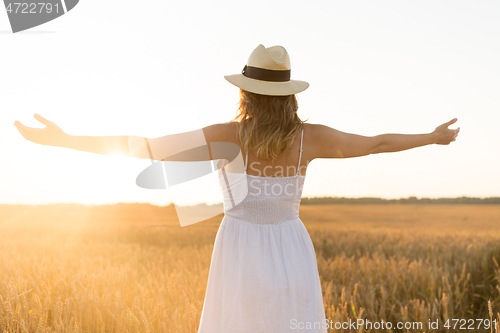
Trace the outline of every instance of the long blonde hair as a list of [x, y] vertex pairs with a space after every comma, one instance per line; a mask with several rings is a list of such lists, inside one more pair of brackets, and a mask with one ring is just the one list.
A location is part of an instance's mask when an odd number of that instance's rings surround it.
[[239, 122], [238, 136], [244, 150], [245, 151], [251, 150], [258, 158], [275, 160], [280, 154], [287, 150], [292, 146], [295, 136], [301, 129], [304, 122], [297, 116], [298, 104], [295, 95], [279, 96], [272, 96], [256, 94], [240, 89], [240, 97], [238, 113], [234, 120]]

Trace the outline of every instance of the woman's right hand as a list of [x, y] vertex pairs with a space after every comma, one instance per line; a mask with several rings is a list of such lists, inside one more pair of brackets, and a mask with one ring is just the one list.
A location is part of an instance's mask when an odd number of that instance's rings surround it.
[[33, 116], [47, 127], [43, 128], [36, 128], [28, 127], [24, 125], [19, 121], [15, 121], [14, 125], [15, 125], [23, 137], [28, 140], [38, 144], [54, 146], [61, 146], [68, 136], [61, 128], [52, 122], [37, 114]]
[[434, 137], [434, 143], [442, 145], [448, 145], [452, 142], [456, 140], [456, 136], [457, 137], [460, 130], [460, 126], [456, 129], [448, 129], [448, 127], [457, 121], [457, 117], [437, 127], [436, 128], [432, 133]]

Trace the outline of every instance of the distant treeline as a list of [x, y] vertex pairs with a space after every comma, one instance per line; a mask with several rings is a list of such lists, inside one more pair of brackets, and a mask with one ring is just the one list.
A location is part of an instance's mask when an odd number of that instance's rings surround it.
[[302, 197], [301, 204], [500, 204], [500, 197], [495, 197], [481, 198], [471, 197], [441, 198], [419, 198], [413, 196], [406, 198], [392, 199], [388, 199], [373, 197], [352, 198], [342, 197], [325, 197], [303, 198]]

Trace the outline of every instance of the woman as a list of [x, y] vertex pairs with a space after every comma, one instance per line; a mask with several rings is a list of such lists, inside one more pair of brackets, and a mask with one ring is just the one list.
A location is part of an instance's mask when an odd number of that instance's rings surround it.
[[234, 155], [223, 151], [215, 154], [211, 148], [207, 154], [189, 148], [219, 142], [231, 143], [241, 148], [246, 188], [245, 196], [235, 204], [232, 191], [225, 191], [225, 215], [216, 236], [202, 315], [198, 333], [221, 333], [288, 332], [292, 331], [327, 332], [320, 282], [314, 248], [310, 238], [298, 215], [302, 188], [308, 163], [317, 158], [347, 158], [387, 152], [394, 152], [431, 144], [447, 145], [456, 139], [459, 129], [447, 129], [457, 118], [439, 126], [431, 133], [410, 135], [400, 134], [384, 134], [371, 137], [345, 133], [324, 125], [306, 124], [298, 117], [296, 94], [308, 88], [308, 83], [290, 79], [290, 61], [286, 50], [280, 46], [266, 48], [260, 44], [252, 53], [242, 73], [224, 77], [231, 83], [240, 88], [240, 107], [235, 121], [209, 126], [197, 131], [149, 139], [130, 136], [88, 137], [67, 135], [58, 126], [38, 115], [34, 117], [47, 126], [43, 129], [29, 128], [16, 121], [15, 125], [25, 138], [39, 144], [58, 146], [106, 155], [116, 153], [139, 158], [190, 160], [225, 158], [235, 160]]

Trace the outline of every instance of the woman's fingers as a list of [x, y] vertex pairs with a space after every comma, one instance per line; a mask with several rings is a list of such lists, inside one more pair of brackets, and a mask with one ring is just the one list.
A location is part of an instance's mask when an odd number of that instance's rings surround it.
[[32, 134], [27, 131], [24, 127], [24, 125], [16, 125], [17, 128], [21, 135], [26, 139], [30, 141], [34, 141], [34, 138]]
[[22, 130], [24, 131], [27, 127], [20, 122], [18, 121], [17, 120], [14, 124], [18, 130]]
[[457, 120], [457, 118], [453, 118], [453, 119], [449, 121], [446, 123], [445, 122], [446, 126], [447, 127], [456, 122]]
[[15, 123], [16, 127], [21, 134], [25, 134], [27, 133], [26, 128], [25, 126], [20, 123], [16, 123], [16, 125]]
[[454, 129], [448, 129], [448, 127], [457, 121], [457, 118], [453, 118], [453, 119], [449, 121], [444, 123], [436, 128], [438, 130], [442, 130], [457, 131]]
[[460, 127], [456, 128], [458, 129], [453, 130], [454, 132], [453, 138], [452, 138], [451, 142], [457, 141], [456, 140], [456, 139], [458, 136], [460, 129]]
[[14, 124], [22, 136], [26, 139], [33, 142], [38, 143], [38, 142], [40, 138], [40, 133], [43, 129], [36, 128], [32, 128], [28, 127], [17, 121]]
[[28, 127], [19, 122], [18, 121], [16, 127], [20, 130], [24, 131], [25, 133], [36, 134], [40, 129]]
[[40, 115], [38, 114], [34, 114], [35, 119], [36, 119], [42, 123], [47, 126], [57, 126], [54, 123], [46, 119]]

